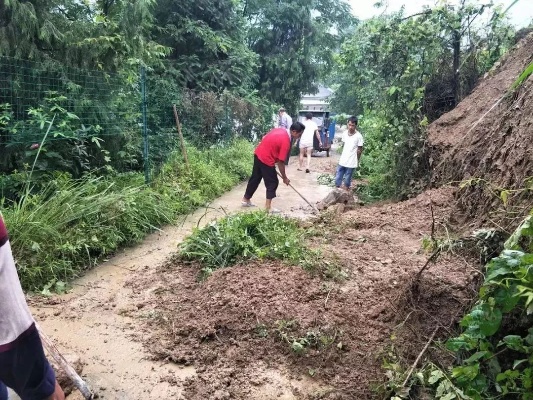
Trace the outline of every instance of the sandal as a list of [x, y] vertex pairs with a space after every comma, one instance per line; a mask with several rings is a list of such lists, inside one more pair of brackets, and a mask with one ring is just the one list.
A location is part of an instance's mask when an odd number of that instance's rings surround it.
[[275, 208], [271, 208], [269, 211], [270, 214], [280, 214], [281, 212], [281, 210]]
[[241, 206], [244, 207], [255, 207], [255, 204], [254, 204], [250, 202], [241, 201]]

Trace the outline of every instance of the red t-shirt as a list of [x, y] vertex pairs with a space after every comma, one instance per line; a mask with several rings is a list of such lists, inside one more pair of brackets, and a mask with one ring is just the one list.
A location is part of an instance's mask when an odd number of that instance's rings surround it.
[[274, 128], [265, 135], [255, 150], [254, 154], [257, 156], [260, 161], [269, 166], [274, 166], [276, 162], [285, 160], [290, 148], [291, 141], [288, 134], [287, 130], [283, 128]]

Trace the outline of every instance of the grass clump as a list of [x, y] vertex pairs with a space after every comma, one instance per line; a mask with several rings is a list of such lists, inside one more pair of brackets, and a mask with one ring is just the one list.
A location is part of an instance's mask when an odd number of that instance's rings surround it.
[[337, 260], [324, 258], [319, 249], [310, 249], [304, 244], [304, 240], [308, 235], [300, 226], [298, 221], [268, 214], [264, 211], [255, 211], [229, 216], [214, 222], [203, 228], [197, 229], [180, 244], [180, 255], [184, 260], [199, 261], [202, 266], [201, 277], [206, 278], [216, 269], [227, 267], [246, 259], [277, 259], [285, 261], [290, 264], [300, 266], [308, 272], [319, 275], [325, 279], [342, 281], [348, 277]]
[[303, 233], [296, 222], [279, 216], [272, 216], [263, 211], [255, 211], [226, 217], [210, 224], [204, 228], [198, 229], [181, 244], [180, 249], [181, 256], [189, 260], [197, 260], [203, 265], [203, 275], [208, 275], [214, 270], [232, 265], [243, 259], [262, 258], [280, 259], [296, 264], [309, 257], [305, 254], [311, 251], [301, 244]]
[[110, 179], [90, 177], [76, 181], [63, 177], [49, 183], [36, 193], [23, 195], [20, 200], [10, 207], [3, 208], [3, 214], [10, 233], [11, 241], [21, 282], [24, 288], [32, 290], [48, 287], [62, 286], [63, 282], [75, 276], [82, 270], [94, 266], [101, 257], [115, 250], [120, 246], [139, 241], [156, 226], [170, 222], [172, 218], [172, 209], [160, 201], [160, 196], [148, 187], [138, 186], [120, 186]]
[[80, 274], [83, 270], [92, 267], [105, 256], [124, 246], [140, 241], [150, 232], [167, 223], [172, 223], [179, 214], [187, 213], [217, 197], [248, 176], [251, 169], [253, 145], [243, 140], [239, 140], [222, 147], [202, 151], [189, 148], [190, 168], [187, 169], [180, 155], [176, 154], [165, 164], [151, 185], [144, 185], [144, 174], [136, 172], [122, 174], [112, 173], [104, 177], [88, 175], [76, 181], [65, 173], [54, 173], [47, 177], [42, 176], [37, 184], [27, 180], [19, 194], [10, 200], [3, 199], [0, 208], [9, 230], [14, 255], [23, 287], [28, 290], [61, 290], [65, 282]]

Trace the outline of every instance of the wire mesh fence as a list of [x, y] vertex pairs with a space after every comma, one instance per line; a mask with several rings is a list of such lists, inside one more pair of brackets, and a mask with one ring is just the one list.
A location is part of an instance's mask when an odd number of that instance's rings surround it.
[[179, 88], [171, 82], [160, 80], [141, 69], [138, 74], [126, 74], [91, 71], [67, 67], [57, 62], [36, 62], [0, 56], [0, 184], [13, 179], [13, 175], [26, 173], [31, 170], [33, 179], [44, 179], [54, 172], [67, 173], [75, 179], [89, 172], [95, 174], [136, 171], [144, 172], [147, 183], [167, 157], [180, 146], [173, 109], [175, 103], [186, 140], [199, 147], [218, 145], [236, 137], [256, 139], [268, 129], [272, 116], [272, 106], [255, 96], [245, 99], [229, 93], [195, 92]]

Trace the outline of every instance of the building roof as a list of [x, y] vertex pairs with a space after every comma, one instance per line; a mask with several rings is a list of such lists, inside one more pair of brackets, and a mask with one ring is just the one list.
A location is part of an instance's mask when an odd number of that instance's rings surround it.
[[333, 92], [332, 90], [323, 86], [319, 86], [318, 89], [319, 89], [317, 93], [315, 94], [304, 94], [302, 97], [302, 103], [303, 101], [304, 100], [312, 100], [310, 99], [317, 100], [324, 100], [328, 98]]

